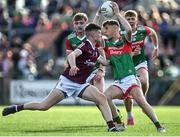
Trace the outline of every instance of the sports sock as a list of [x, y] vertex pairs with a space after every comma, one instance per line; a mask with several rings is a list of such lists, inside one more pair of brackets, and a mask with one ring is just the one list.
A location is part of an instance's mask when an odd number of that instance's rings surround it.
[[24, 105], [17, 105], [17, 112], [24, 110]]
[[119, 116], [115, 117], [117, 118], [113, 118], [113, 121], [117, 123], [118, 124], [122, 123], [122, 122]]
[[107, 124], [109, 129], [116, 126], [114, 124], [113, 121], [108, 121]]
[[159, 122], [159, 121], [155, 122], [154, 121], [154, 125], [157, 127], [155, 128], [161, 128], [162, 127]]
[[133, 118], [133, 113], [131, 112], [127, 112], [128, 118]]

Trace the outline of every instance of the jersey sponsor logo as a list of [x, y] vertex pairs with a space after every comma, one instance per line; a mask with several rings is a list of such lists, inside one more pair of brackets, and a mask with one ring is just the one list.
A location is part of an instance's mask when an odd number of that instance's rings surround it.
[[108, 49], [110, 55], [121, 55], [123, 52], [123, 47], [119, 48], [115, 47], [110, 47], [106, 48]]
[[85, 65], [94, 67], [96, 63], [91, 61], [90, 59], [86, 60], [84, 63]]
[[133, 49], [138, 47], [142, 47], [144, 44], [144, 40], [139, 41], [133, 42], [132, 43], [132, 47]]
[[125, 46], [119, 48], [115, 47], [106, 47], [106, 49], [104, 50], [106, 50], [108, 55], [110, 56], [115, 55], [122, 55], [124, 53], [130, 53], [131, 52], [131, 48], [129, 46], [125, 45]]
[[111, 55], [120, 55], [124, 52], [121, 50], [115, 50], [117, 51], [113, 50], [110, 50], [109, 53]]

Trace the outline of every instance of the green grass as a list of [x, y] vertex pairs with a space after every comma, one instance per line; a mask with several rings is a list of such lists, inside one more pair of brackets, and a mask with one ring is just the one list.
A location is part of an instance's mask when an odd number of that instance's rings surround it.
[[[127, 130], [123, 132], [113, 133], [108, 133], [106, 125], [100, 114], [99, 110], [93, 106], [62, 106], [60, 107], [54, 107], [49, 110], [45, 112], [35, 111], [25, 111], [12, 115], [5, 117], [1, 116], [0, 121], [0, 136], [42, 136], [180, 136], [180, 107], [154, 107], [157, 114], [159, 118], [162, 122], [164, 126], [167, 130], [167, 133], [157, 133], [156, 129], [149, 119], [144, 115], [139, 107], [134, 107], [134, 113], [136, 122], [135, 126], [127, 126]], [[124, 107], [119, 107], [122, 112], [123, 120], [126, 121], [126, 115]], [[0, 107], [0, 111], [2, 111], [2, 107]]]

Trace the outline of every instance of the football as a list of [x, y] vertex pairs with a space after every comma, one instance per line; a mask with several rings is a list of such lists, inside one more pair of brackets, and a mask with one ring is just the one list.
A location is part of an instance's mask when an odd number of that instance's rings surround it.
[[103, 3], [100, 9], [100, 13], [107, 18], [112, 18], [110, 17], [114, 16], [114, 12], [112, 6], [111, 1], [107, 1]]

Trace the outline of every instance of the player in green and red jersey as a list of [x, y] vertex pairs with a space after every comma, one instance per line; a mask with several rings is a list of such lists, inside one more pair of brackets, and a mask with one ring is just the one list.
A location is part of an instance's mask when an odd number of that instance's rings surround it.
[[[157, 58], [158, 54], [158, 38], [156, 32], [151, 28], [146, 26], [138, 25], [138, 16], [135, 10], [129, 10], [125, 12], [125, 17], [131, 26], [132, 30], [132, 42], [133, 56], [133, 60], [135, 67], [136, 70], [142, 86], [143, 93], [146, 97], [147, 92], [149, 88], [149, 79], [147, 63], [145, 55], [145, 47], [144, 45], [145, 39], [148, 35], [150, 37], [154, 45], [154, 50], [152, 56], [153, 61]], [[133, 102], [131, 98], [126, 98], [124, 102], [125, 102], [125, 104], [128, 116], [128, 120], [127, 121], [128, 125], [134, 125], [134, 121], [132, 112], [132, 108]]]
[[66, 53], [68, 54], [75, 50], [82, 42], [86, 41], [86, 38], [84, 28], [87, 24], [88, 22], [88, 18], [86, 14], [84, 13], [79, 13], [75, 14], [72, 20], [73, 22], [74, 30], [76, 30], [69, 35], [68, 36], [66, 39]]
[[116, 108], [112, 100], [121, 98], [125, 96], [131, 95], [142, 109], [148, 117], [149, 117], [156, 127], [158, 132], [166, 132], [166, 131], [160, 124], [157, 117], [152, 108], [148, 103], [146, 100], [141, 88], [139, 84], [136, 76], [136, 72], [132, 58], [131, 53], [132, 55], [132, 49], [131, 45], [132, 39], [132, 31], [131, 27], [125, 18], [120, 14], [118, 6], [116, 3], [112, 2], [112, 6], [115, 14], [122, 25], [125, 29], [126, 32], [124, 36], [119, 34], [119, 27], [120, 27], [118, 22], [114, 20], [109, 20], [103, 23], [103, 27], [105, 35], [109, 38], [106, 42], [105, 40], [105, 51], [110, 62], [113, 72], [114, 82], [105, 92], [106, 97], [107, 95], [108, 102], [112, 112], [112, 114], [114, 121], [121, 124], [121, 120], [119, 116]]

